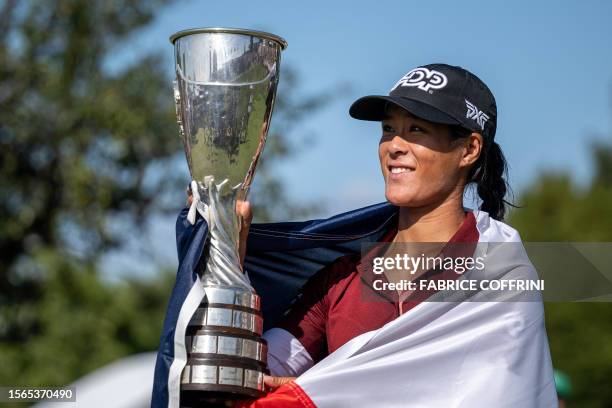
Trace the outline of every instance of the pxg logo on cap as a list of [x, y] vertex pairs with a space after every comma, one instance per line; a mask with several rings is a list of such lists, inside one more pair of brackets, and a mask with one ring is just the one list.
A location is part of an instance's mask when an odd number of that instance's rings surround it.
[[410, 71], [405, 75], [392, 87], [391, 91], [395, 90], [397, 87], [401, 86], [416, 87], [424, 91], [431, 93], [433, 93], [432, 89], [442, 89], [447, 85], [448, 81], [447, 76], [438, 71], [429, 69], [425, 67], [419, 67]]
[[467, 106], [466, 118], [475, 120], [482, 130], [484, 130], [485, 123], [490, 117], [483, 112], [479, 110], [478, 107], [466, 99], [465, 98], [466, 108]]

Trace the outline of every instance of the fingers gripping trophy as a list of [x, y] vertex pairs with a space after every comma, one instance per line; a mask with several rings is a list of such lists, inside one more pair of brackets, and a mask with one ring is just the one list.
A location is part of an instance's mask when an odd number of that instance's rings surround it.
[[280, 53], [288, 45], [282, 38], [267, 33], [241, 29], [203, 28], [178, 32], [169, 39], [174, 44], [176, 77], [174, 94], [180, 131], [192, 180], [191, 187], [193, 199], [187, 218], [193, 225], [198, 212], [205, 220], [210, 230], [204, 265], [200, 265], [199, 277], [202, 299], [186, 330], [186, 364], [181, 375], [181, 405], [220, 404], [228, 400], [263, 396], [263, 374], [267, 372], [266, 343], [261, 337], [263, 326], [260, 308], [260, 301], [242, 268], [239, 252], [241, 220], [236, 213], [236, 202], [246, 199], [259, 157], [264, 147], [279, 78]]

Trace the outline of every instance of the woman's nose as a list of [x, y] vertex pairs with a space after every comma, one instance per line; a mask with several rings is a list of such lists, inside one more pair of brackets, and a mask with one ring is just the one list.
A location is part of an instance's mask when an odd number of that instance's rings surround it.
[[408, 144], [404, 139], [399, 136], [394, 136], [391, 140], [389, 144], [388, 150], [389, 154], [394, 155], [401, 155], [405, 154], [408, 150]]

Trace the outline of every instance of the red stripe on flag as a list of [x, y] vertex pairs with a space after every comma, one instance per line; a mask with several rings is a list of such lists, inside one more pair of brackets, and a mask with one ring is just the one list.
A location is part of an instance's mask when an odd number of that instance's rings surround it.
[[279, 387], [274, 391], [269, 393], [263, 397], [256, 400], [245, 400], [237, 401], [233, 408], [317, 408], [315, 404], [300, 386], [293, 381], [291, 381]]

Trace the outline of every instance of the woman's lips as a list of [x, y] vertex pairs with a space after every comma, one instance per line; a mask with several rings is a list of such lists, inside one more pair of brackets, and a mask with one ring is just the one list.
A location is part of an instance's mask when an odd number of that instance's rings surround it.
[[388, 166], [388, 176], [390, 180], [400, 180], [402, 179], [410, 174], [415, 171], [414, 168], [398, 165], [392, 165]]

